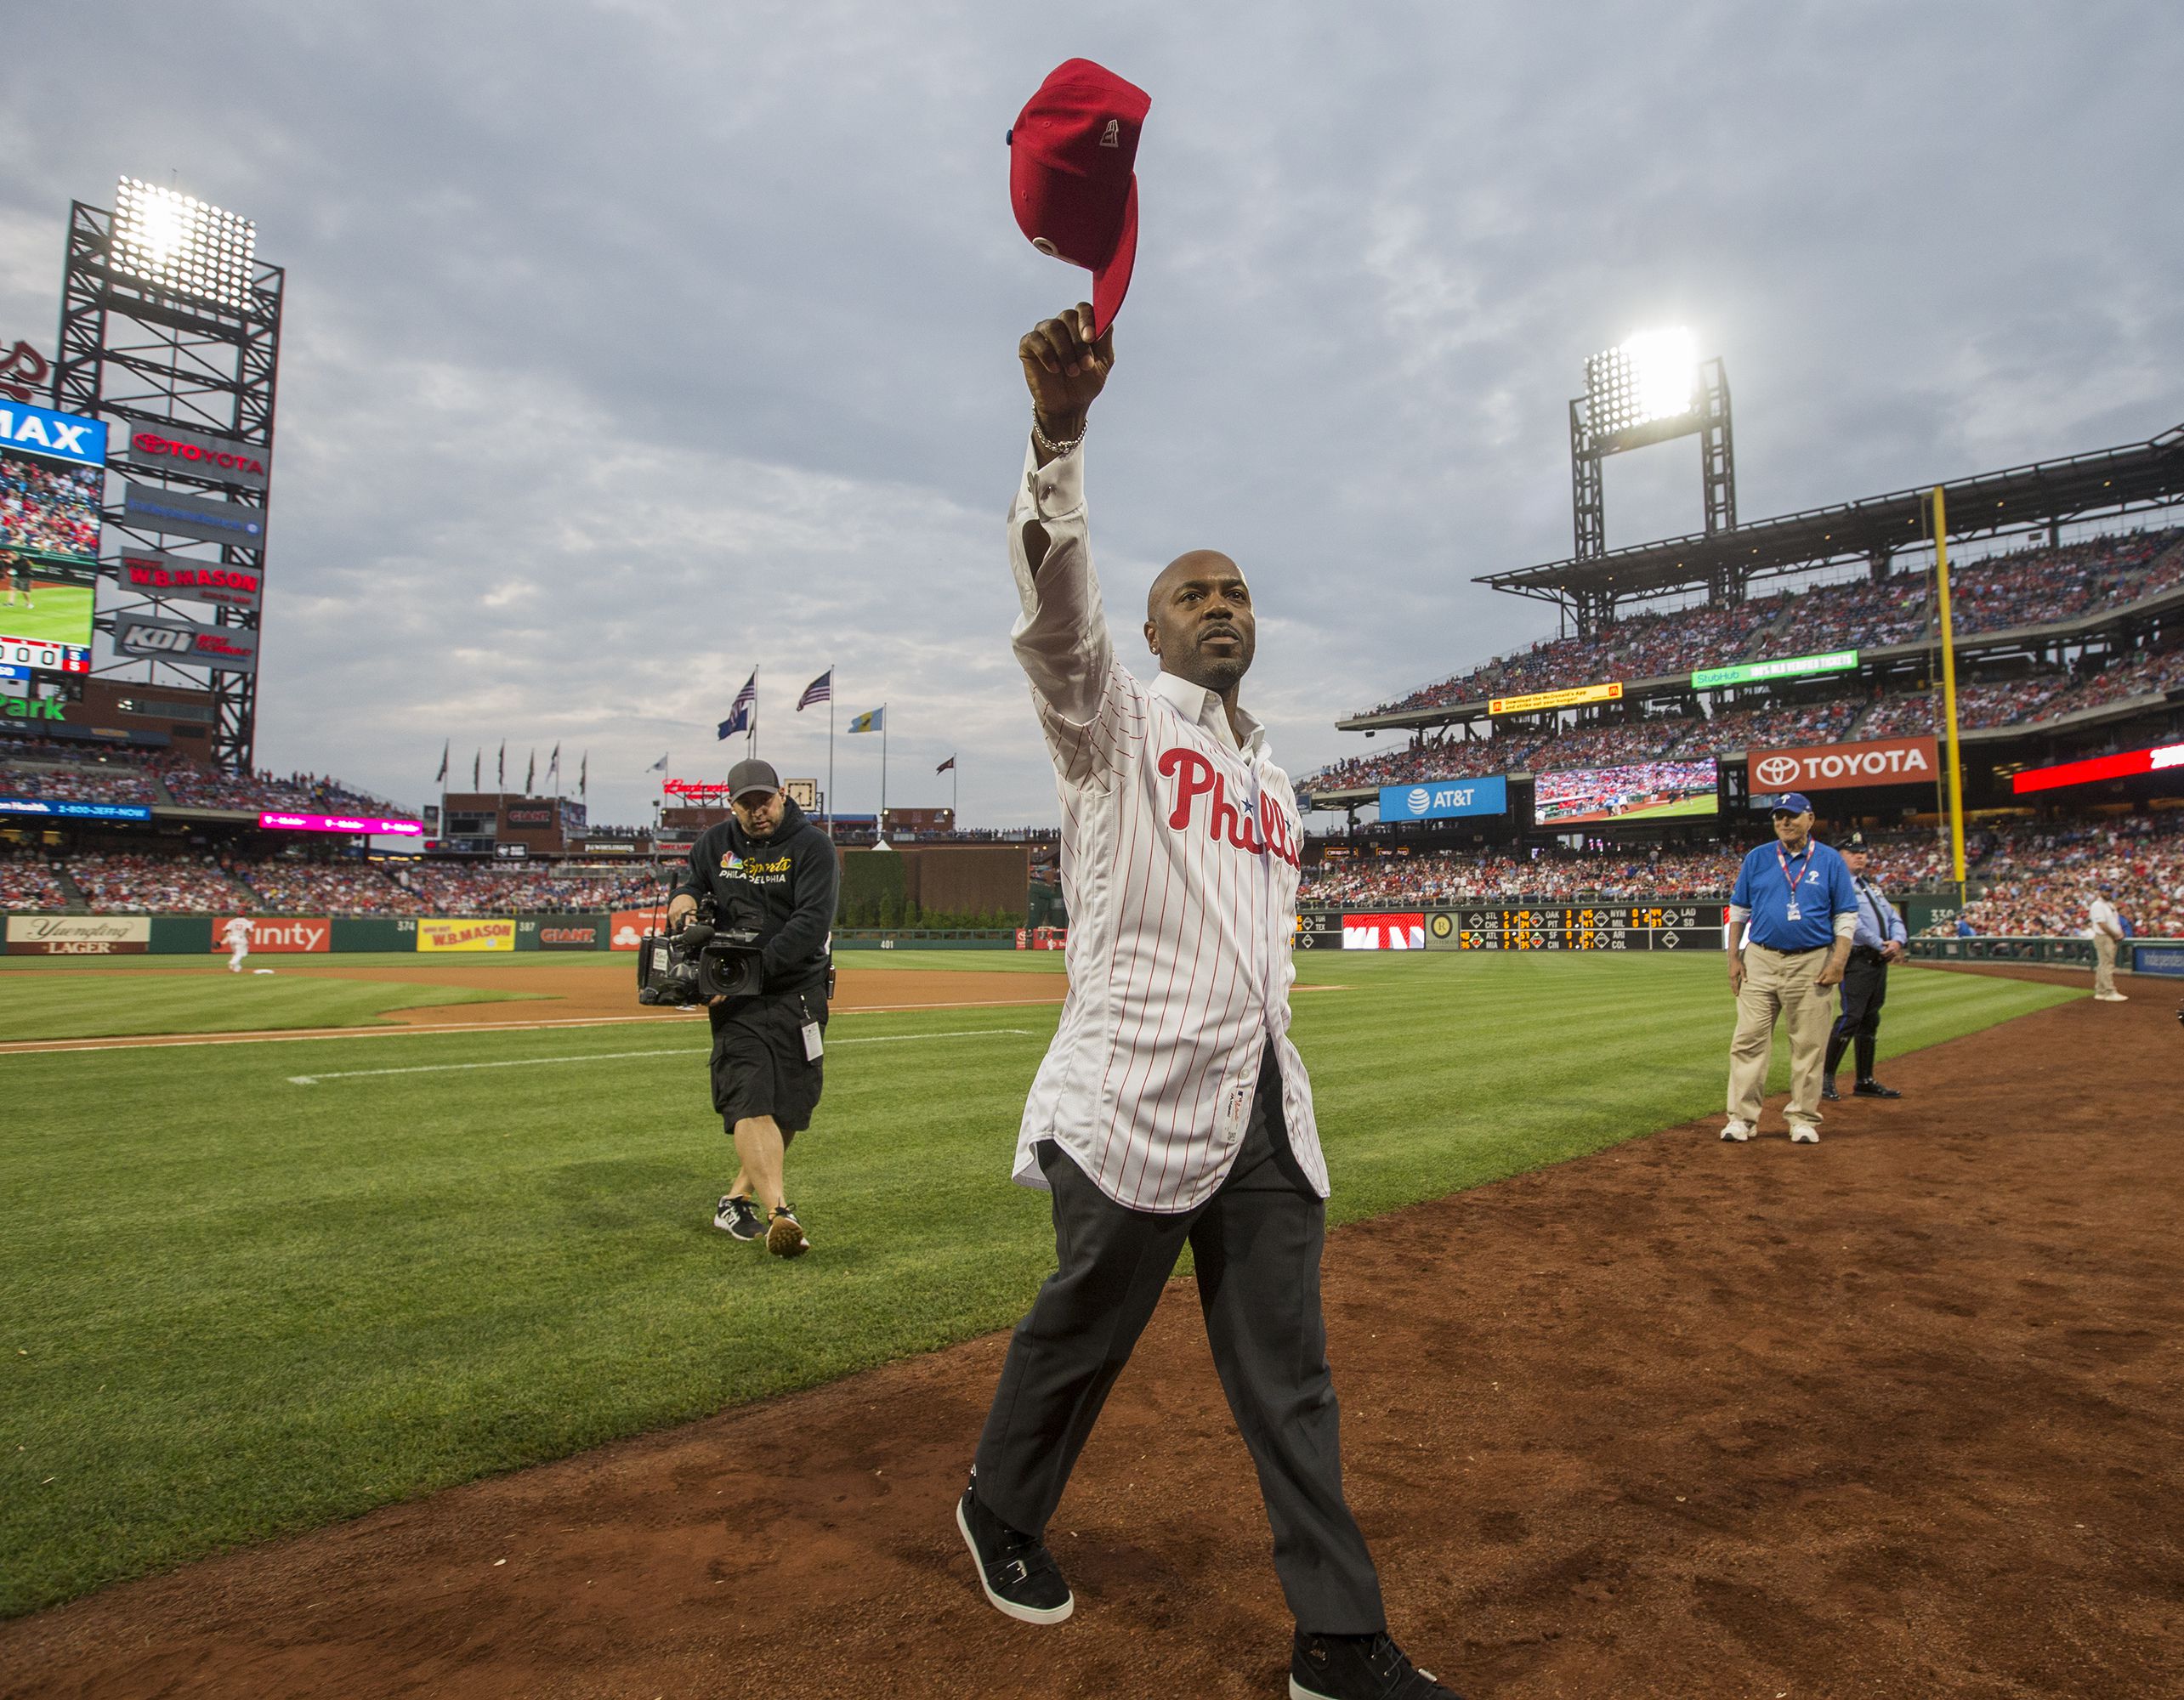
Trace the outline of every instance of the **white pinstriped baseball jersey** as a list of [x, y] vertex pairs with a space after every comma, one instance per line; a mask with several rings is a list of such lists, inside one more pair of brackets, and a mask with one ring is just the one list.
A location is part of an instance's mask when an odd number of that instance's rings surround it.
[[[1290, 1146], [1303, 1173], [1323, 1198], [1328, 1189], [1306, 1070], [1287, 1034], [1300, 836], [1296, 794], [1251, 719], [1239, 749], [1217, 695], [1166, 672], [1143, 685], [1115, 659], [1090, 556], [1080, 448], [1041, 468], [1031, 453], [1009, 520], [1011, 557], [1023, 609], [1012, 638], [1056, 768], [1063, 815], [1061, 876], [1069, 915], [1069, 988], [1058, 1029], [1027, 1100], [1016, 1153], [1015, 1179], [1043, 1187], [1034, 1145], [1054, 1138], [1109, 1197], [1132, 1209], [1165, 1214], [1192, 1210], [1217, 1190], [1242, 1142], [1266, 1042], [1275, 1043]], [[1050, 540], [1035, 581], [1029, 564], [1024, 528], [1035, 518]]]

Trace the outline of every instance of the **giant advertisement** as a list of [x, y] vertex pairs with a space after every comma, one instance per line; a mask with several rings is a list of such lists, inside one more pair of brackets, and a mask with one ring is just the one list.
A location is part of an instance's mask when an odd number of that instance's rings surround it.
[[6, 949], [9, 955], [96, 955], [145, 953], [149, 948], [152, 921], [148, 916], [14, 915], [7, 918]]
[[1762, 797], [1786, 792], [1859, 786], [1934, 783], [1937, 770], [1937, 741], [1931, 735], [1750, 751], [1747, 757], [1748, 789], [1756, 802]]
[[156, 473], [173, 470], [228, 486], [262, 490], [268, 488], [271, 449], [230, 438], [193, 431], [169, 423], [155, 427], [139, 424], [131, 428], [125, 450], [128, 462]]
[[51, 799], [31, 799], [0, 796], [0, 814], [96, 821], [150, 821], [152, 813], [149, 806]]
[[1652, 819], [1710, 816], [1719, 813], [1717, 763], [1710, 757], [1701, 760], [1661, 761], [1540, 774], [1534, 780], [1534, 821], [1541, 827], [1621, 819]]
[[131, 658], [164, 660], [175, 664], [254, 673], [258, 668], [258, 632], [238, 626], [218, 626], [127, 614], [117, 616], [112, 639], [117, 653]]
[[1490, 716], [1500, 716], [1559, 709], [1621, 700], [1625, 688], [1620, 680], [1552, 690], [1491, 698], [1488, 705]]
[[[327, 918], [278, 919], [244, 916], [251, 928], [249, 949], [253, 952], [277, 954], [320, 954], [331, 949], [332, 922]], [[235, 917], [222, 915], [214, 919], [207, 949], [213, 954], [225, 955], [230, 948], [224, 941], [224, 929]]]
[[417, 921], [416, 949], [426, 953], [512, 951], [515, 949], [516, 923], [513, 919], [420, 919]]
[[132, 529], [213, 541], [253, 550], [265, 548], [268, 513], [264, 508], [128, 483], [123, 487], [124, 524]]
[[664, 904], [650, 909], [615, 910], [610, 917], [610, 948], [615, 950], [638, 950], [645, 932], [664, 931], [666, 910]]
[[2019, 795], [2069, 785], [2184, 768], [2184, 744], [2175, 744], [2087, 758], [2058, 765], [2028, 769], [2012, 776], [2012, 790]]
[[106, 427], [103, 422], [0, 400], [0, 663], [61, 672], [88, 672], [95, 585], [104, 490]]
[[1428, 780], [1417, 785], [1382, 786], [1380, 794], [1380, 817], [1382, 822], [1500, 815], [1507, 812], [1506, 778], [1498, 775], [1457, 780]]
[[139, 549], [125, 551], [121, 554], [119, 577], [125, 586], [145, 595], [166, 598], [187, 598], [244, 609], [258, 608], [262, 598], [263, 574], [255, 568], [230, 567], [214, 561], [197, 560], [162, 551]]
[[1426, 918], [1422, 911], [1395, 913], [1346, 913], [1342, 917], [1342, 948], [1346, 950], [1382, 950], [1424, 949]]

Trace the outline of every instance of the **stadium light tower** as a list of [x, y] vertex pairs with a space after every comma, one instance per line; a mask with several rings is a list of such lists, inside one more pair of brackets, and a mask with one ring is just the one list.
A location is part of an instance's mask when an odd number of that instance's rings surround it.
[[184, 193], [122, 177], [111, 211], [72, 202], [65, 261], [59, 356], [53, 372], [56, 407], [108, 420], [118, 445], [109, 468], [122, 478], [117, 502], [110, 490], [99, 568], [114, 593], [100, 592], [95, 625], [111, 642], [113, 659], [95, 671], [189, 684], [210, 694], [215, 712], [208, 752], [216, 768], [247, 774], [254, 760], [256, 697], [284, 272], [257, 259], [252, 222]]
[[1723, 363], [1718, 357], [1700, 360], [1692, 332], [1680, 327], [1642, 332], [1586, 361], [1586, 394], [1569, 402], [1576, 558], [1596, 558], [1606, 553], [1602, 463], [1607, 456], [1686, 435], [1701, 436], [1705, 530], [1709, 536], [1736, 526], [1730, 397]]

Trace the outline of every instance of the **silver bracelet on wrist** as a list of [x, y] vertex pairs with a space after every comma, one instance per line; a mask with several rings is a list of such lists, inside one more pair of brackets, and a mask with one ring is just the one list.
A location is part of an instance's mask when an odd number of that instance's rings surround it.
[[1075, 437], [1060, 443], [1050, 439], [1042, 430], [1035, 411], [1031, 427], [1031, 434], [1035, 445], [1050, 457], [1059, 458], [1072, 451], [1082, 443], [1088, 426], [1088, 414]]

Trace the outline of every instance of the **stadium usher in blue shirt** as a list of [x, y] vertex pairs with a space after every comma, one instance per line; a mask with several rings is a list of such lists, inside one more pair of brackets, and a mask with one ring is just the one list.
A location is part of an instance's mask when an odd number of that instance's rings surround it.
[[[1803, 952], [1833, 943], [1836, 915], [1854, 915], [1859, 904], [1846, 864], [1832, 847], [1810, 839], [1805, 850], [1793, 857], [1778, 841], [1756, 846], [1742, 862], [1731, 898], [1732, 907], [1749, 910], [1748, 936], [1753, 943], [1780, 951]], [[1786, 862], [1789, 876], [1796, 881], [1795, 904], [1783, 864]]]

